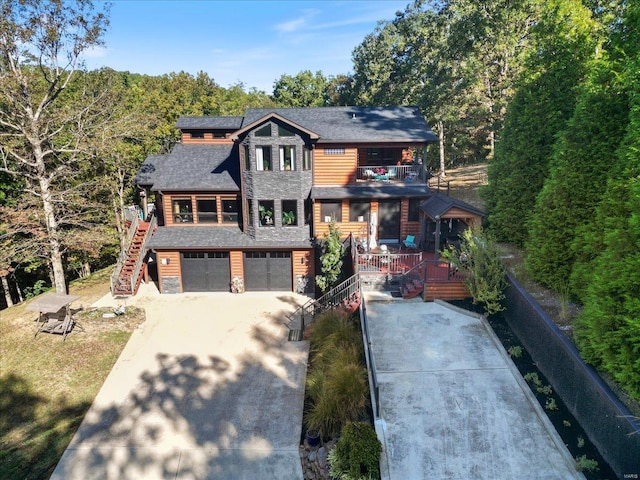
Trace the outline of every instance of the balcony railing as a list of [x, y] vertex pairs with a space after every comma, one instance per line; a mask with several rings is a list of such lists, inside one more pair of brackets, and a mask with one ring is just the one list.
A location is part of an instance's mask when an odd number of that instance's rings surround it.
[[356, 174], [356, 181], [361, 182], [384, 182], [405, 183], [409, 184], [414, 183], [419, 183], [423, 184], [427, 181], [422, 165], [380, 165], [378, 166], [365, 166], [357, 167]]

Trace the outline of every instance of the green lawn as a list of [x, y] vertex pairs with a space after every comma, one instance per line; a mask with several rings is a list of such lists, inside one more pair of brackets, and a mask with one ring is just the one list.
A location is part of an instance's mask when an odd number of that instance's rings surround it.
[[36, 314], [25, 310], [24, 303], [0, 312], [0, 433], [0, 479], [47, 479], [50, 475], [134, 329], [144, 320], [144, 312], [129, 307], [126, 316], [113, 319], [104, 319], [101, 311], [89, 311], [91, 302], [108, 292], [108, 271], [103, 271], [88, 279], [71, 284], [70, 293], [82, 297], [71, 306], [75, 309], [85, 308], [75, 313], [75, 317], [84, 330], [74, 329], [63, 343], [62, 336], [42, 333], [34, 339]]

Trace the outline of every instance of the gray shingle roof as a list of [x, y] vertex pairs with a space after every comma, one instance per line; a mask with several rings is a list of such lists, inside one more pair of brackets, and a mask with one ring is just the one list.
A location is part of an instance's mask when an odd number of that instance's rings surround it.
[[148, 247], [154, 249], [186, 249], [219, 248], [227, 249], [234, 248], [284, 248], [288, 249], [295, 248], [308, 248], [312, 247], [311, 241], [306, 242], [294, 241], [256, 241], [243, 232], [237, 227], [201, 227], [197, 226], [187, 227], [159, 227], [149, 241]]
[[235, 130], [241, 128], [243, 120], [243, 117], [239, 116], [201, 116], [197, 117], [193, 116], [184, 116], [177, 119], [176, 128], [189, 130], [190, 129], [231, 129]]
[[266, 116], [270, 113], [275, 113], [319, 135], [321, 143], [344, 142], [436, 142], [437, 137], [428, 126], [418, 107], [410, 106], [392, 106], [390, 107], [334, 107], [312, 108], [252, 108], [247, 110], [243, 122], [243, 126], [250, 124]]
[[134, 180], [135, 185], [148, 186], [153, 185], [158, 169], [160, 169], [164, 159], [168, 155], [149, 155], [142, 164]]
[[362, 185], [328, 186], [318, 186], [312, 187], [311, 198], [315, 200], [319, 199], [362, 198], [395, 198], [399, 197], [418, 198], [428, 196], [430, 191], [428, 185], [412, 184], [394, 184], [382, 183], [378, 184], [370, 183]]
[[463, 201], [443, 194], [439, 192], [435, 192], [419, 206], [430, 218], [434, 219], [437, 217], [442, 217], [449, 209], [456, 207], [482, 217], [486, 216], [484, 212]]
[[239, 164], [236, 145], [222, 144], [177, 144], [169, 155], [147, 157], [136, 178], [136, 183], [144, 185], [152, 185], [152, 189], [169, 191], [178, 190], [203, 191], [239, 191], [240, 179]]

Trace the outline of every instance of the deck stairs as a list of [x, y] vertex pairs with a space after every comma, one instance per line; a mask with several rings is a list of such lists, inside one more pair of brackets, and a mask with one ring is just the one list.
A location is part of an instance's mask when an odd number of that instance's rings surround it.
[[288, 337], [288, 341], [302, 341], [304, 337], [305, 328], [311, 324], [316, 316], [328, 310], [339, 309], [347, 313], [354, 313], [359, 307], [361, 303], [360, 278], [359, 274], [355, 274], [328, 292], [318, 299], [311, 299], [301, 306], [291, 314], [287, 316], [287, 324], [290, 330]]
[[121, 256], [119, 260], [111, 280], [111, 293], [115, 296], [128, 296], [136, 294], [142, 281], [144, 270], [144, 261], [147, 251], [146, 244], [156, 228], [156, 217], [154, 216], [148, 221], [138, 220], [131, 223], [129, 227], [129, 239], [128, 246], [125, 251], [121, 252]]
[[402, 275], [400, 282], [400, 291], [402, 298], [407, 299], [415, 298], [423, 293], [425, 286], [425, 277], [424, 273], [427, 264], [427, 260], [424, 260], [413, 267]]

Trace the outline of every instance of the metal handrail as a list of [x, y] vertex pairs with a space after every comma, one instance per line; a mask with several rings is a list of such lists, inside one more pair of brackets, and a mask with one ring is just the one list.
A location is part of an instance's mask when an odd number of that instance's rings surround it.
[[302, 337], [306, 327], [311, 324], [315, 316], [324, 311], [335, 308], [360, 291], [360, 280], [359, 275], [357, 273], [329, 291], [318, 299], [311, 299], [301, 306], [296, 309], [292, 314], [288, 315], [290, 325], [296, 322], [294, 321], [299, 319], [300, 332]]

